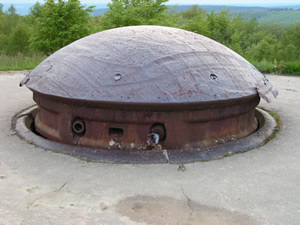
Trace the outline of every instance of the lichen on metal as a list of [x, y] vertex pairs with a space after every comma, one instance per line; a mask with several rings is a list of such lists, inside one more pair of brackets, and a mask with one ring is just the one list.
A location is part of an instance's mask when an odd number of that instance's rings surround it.
[[149, 149], [149, 145], [160, 145], [162, 149], [200, 149], [241, 138], [253, 133], [258, 127], [254, 111], [261, 97], [269, 102], [279, 94], [267, 78], [242, 57], [228, 48], [206, 37], [190, 32], [174, 28], [155, 26], [133, 26], [113, 29], [97, 33], [76, 41], [51, 55], [25, 77], [21, 84], [25, 84], [34, 94], [34, 99], [39, 106], [39, 111], [35, 119], [36, 130], [43, 136], [63, 143], [106, 149], [141, 150]]

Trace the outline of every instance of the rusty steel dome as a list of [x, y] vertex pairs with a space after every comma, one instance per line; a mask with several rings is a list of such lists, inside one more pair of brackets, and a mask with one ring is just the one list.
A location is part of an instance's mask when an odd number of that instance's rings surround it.
[[268, 101], [278, 94], [267, 78], [242, 57], [228, 48], [206, 37], [180, 29], [156, 26], [134, 26], [113, 29], [94, 34], [74, 42], [51, 55], [26, 76], [22, 82], [33, 92], [34, 100], [38, 105], [38, 112], [35, 118], [35, 130], [46, 138], [67, 144], [91, 147], [97, 149], [135, 151], [154, 149], [182, 150], [201, 149], [242, 138], [254, 132], [258, 126], [254, 111], [261, 97]]

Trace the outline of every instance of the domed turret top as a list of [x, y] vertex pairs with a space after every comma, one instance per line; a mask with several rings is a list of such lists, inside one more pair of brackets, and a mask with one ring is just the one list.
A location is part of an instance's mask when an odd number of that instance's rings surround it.
[[105, 102], [152, 103], [181, 103], [210, 102], [241, 98], [258, 94], [269, 102], [271, 93], [276, 96], [277, 92], [266, 78], [248, 62], [242, 57], [233, 51], [215, 41], [200, 35], [180, 29], [156, 26], [134, 26], [113, 29], [97, 33], [81, 39], [57, 51], [46, 59], [29, 74], [25, 78], [22, 83], [32, 90], [43, 94], [65, 98]]

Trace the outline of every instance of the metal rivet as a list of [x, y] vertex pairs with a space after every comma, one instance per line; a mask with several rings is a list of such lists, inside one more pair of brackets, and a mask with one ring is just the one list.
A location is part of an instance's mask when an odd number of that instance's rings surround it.
[[52, 65], [50, 65], [46, 70], [46, 72], [50, 70], [52, 67]]
[[214, 74], [210, 74], [210, 78], [213, 80], [217, 80], [218, 78], [218, 76]]
[[117, 81], [121, 79], [122, 77], [123, 76], [119, 73], [115, 73], [114, 76], [114, 80]]

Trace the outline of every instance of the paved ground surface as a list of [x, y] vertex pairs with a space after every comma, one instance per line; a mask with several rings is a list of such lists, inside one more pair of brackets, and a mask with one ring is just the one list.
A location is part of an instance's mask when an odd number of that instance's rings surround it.
[[280, 114], [282, 123], [281, 130], [276, 138], [263, 147], [241, 154], [210, 162], [185, 164], [186, 171], [178, 171], [178, 165], [123, 165], [88, 163], [69, 156], [46, 151], [22, 141], [14, 134], [10, 128], [12, 116], [18, 111], [33, 104], [31, 92], [26, 88], [19, 88], [18, 85], [24, 73], [17, 72], [8, 74], [4, 73], [0, 74], [0, 216], [0, 225], [55, 225], [108, 224], [117, 225], [130, 224], [135, 225], [140, 224], [165, 225], [169, 224], [192, 225], [300, 225], [300, 118], [299, 114], [300, 106], [299, 96], [300, 90], [300, 78], [270, 75], [269, 80], [281, 91], [278, 99], [271, 104], [261, 103], [264, 107]]

